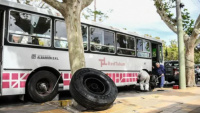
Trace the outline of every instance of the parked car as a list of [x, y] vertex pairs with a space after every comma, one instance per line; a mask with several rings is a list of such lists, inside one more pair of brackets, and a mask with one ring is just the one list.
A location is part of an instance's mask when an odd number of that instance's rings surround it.
[[177, 83], [179, 76], [178, 78], [179, 68], [179, 62], [177, 61], [168, 61], [164, 63], [164, 65], [166, 72], [165, 76], [165, 80], [169, 82], [176, 81]]
[[[165, 76], [165, 80], [169, 82], [175, 81], [178, 85], [179, 81], [179, 62], [177, 61], [168, 61], [164, 63], [165, 68], [166, 72]], [[198, 82], [198, 75], [195, 70], [195, 80], [197, 84]]]
[[196, 70], [198, 70], [197, 67], [199, 67], [200, 69], [200, 64], [195, 64], [195, 75], [196, 73], [198, 80], [200, 77], [200, 73]]

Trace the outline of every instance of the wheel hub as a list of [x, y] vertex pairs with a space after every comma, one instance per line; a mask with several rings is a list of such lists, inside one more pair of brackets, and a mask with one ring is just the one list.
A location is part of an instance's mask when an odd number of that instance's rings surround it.
[[48, 93], [50, 89], [50, 85], [48, 81], [44, 79], [39, 81], [38, 81], [36, 85], [36, 90], [39, 94], [44, 95], [48, 94]]
[[96, 78], [91, 77], [86, 79], [85, 78], [84, 84], [89, 91], [96, 94], [100, 94], [100, 95], [105, 93], [106, 89], [106, 87], [102, 82], [102, 81]]
[[45, 83], [41, 83], [39, 86], [40, 90], [44, 92], [47, 92], [48, 88], [47, 90], [47, 85]]

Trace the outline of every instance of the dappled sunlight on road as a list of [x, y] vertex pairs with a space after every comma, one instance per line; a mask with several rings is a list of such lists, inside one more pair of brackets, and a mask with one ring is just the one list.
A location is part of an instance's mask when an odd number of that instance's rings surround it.
[[[166, 111], [170, 112], [174, 112], [176, 111], [179, 113], [184, 112], [188, 112], [190, 111], [195, 112], [197, 108], [198, 110], [200, 107], [200, 94], [199, 87], [195, 87], [197, 88], [188, 88], [184, 90], [174, 90], [170, 88], [165, 88], [163, 92], [157, 91], [157, 89], [154, 90], [154, 92], [158, 92], [160, 93], [153, 94], [136, 96], [130, 97], [126, 97], [118, 98], [115, 102], [115, 104], [109, 109], [104, 111], [100, 111], [96, 113], [122, 113], [120, 112], [129, 113], [135, 113], [133, 112], [140, 113], [154, 113]], [[86, 112], [84, 113], [88, 113], [90, 112]]]

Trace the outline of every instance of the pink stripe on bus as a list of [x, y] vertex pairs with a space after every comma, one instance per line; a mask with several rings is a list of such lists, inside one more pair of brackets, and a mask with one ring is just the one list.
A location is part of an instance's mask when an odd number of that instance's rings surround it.
[[25, 83], [25, 81], [21, 81], [20, 84], [20, 88], [25, 88], [26, 81]]
[[10, 74], [8, 73], [3, 73], [3, 75], [2, 79], [5, 80], [9, 80], [10, 78]]
[[27, 74], [26, 75], [23, 79], [23, 80], [27, 80], [27, 79], [29, 75], [29, 73]]
[[69, 86], [70, 84], [70, 80], [65, 80], [63, 84], [65, 85], [63, 86]]
[[11, 88], [9, 86], [9, 82], [2, 82], [2, 88]]
[[18, 73], [12, 73], [12, 80], [18, 80]]
[[113, 81], [116, 82], [116, 76], [115, 75], [117, 74], [113, 73]]
[[116, 75], [116, 77], [120, 77], [118, 72]]
[[[18, 88], [18, 82], [16, 85], [15, 83], [17, 82], [12, 82], [12, 87], [14, 88]], [[15, 87], [14, 85], [15, 84]]]
[[64, 79], [69, 79], [69, 74], [67, 73], [65, 74], [64, 75]]

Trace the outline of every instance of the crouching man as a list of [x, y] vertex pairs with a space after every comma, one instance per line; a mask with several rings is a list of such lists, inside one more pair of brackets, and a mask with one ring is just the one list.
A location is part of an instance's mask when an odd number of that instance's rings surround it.
[[142, 69], [141, 71], [140, 69], [139, 77], [140, 83], [139, 81], [140, 86], [140, 90], [143, 91], [149, 91], [149, 87], [150, 75], [148, 74], [148, 70], [144, 69]]

